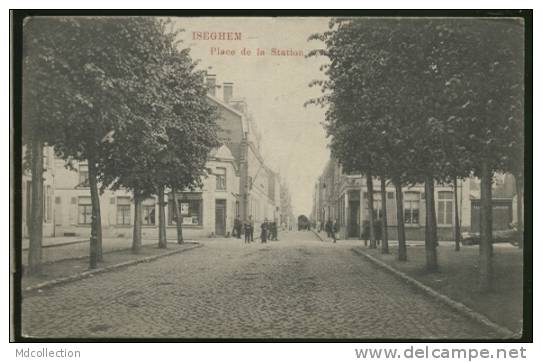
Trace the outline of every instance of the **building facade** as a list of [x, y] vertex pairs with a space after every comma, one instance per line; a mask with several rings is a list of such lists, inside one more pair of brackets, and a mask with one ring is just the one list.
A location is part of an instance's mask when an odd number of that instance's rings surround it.
[[[322, 174], [316, 182], [313, 195], [313, 222], [320, 225], [329, 219], [338, 221], [340, 238], [361, 238], [363, 224], [369, 219], [366, 178], [359, 175], [344, 173], [339, 163], [331, 158], [326, 165]], [[471, 178], [458, 182], [458, 206], [456, 211], [452, 185], [435, 184], [435, 207], [439, 240], [453, 240], [455, 213], [458, 213], [461, 231], [479, 231], [480, 183], [477, 178]], [[515, 179], [510, 175], [496, 175], [493, 187], [493, 227], [497, 230], [509, 228], [511, 223], [517, 222]], [[423, 183], [403, 188], [403, 209], [406, 238], [410, 240], [423, 240], [425, 236], [425, 192]], [[386, 197], [386, 207], [389, 239], [397, 239], [397, 222], [396, 189], [389, 182], [383, 195], [380, 189], [380, 181], [376, 176], [373, 180], [373, 205], [376, 220], [382, 217], [382, 198]]]
[[[220, 128], [219, 136], [223, 144], [210, 152], [206, 165], [208, 176], [202, 180], [204, 186], [195, 190], [185, 190], [176, 193], [184, 237], [188, 239], [219, 236], [230, 237], [237, 214], [242, 220], [252, 214], [256, 224], [266, 219], [280, 219], [280, 189], [278, 175], [266, 165], [259, 151], [259, 136], [253, 120], [248, 116], [246, 103], [240, 99], [233, 99], [233, 83], [224, 83], [222, 100], [216, 96], [216, 78], [210, 75], [207, 80], [209, 88], [208, 101], [217, 106], [220, 117], [217, 122]], [[80, 236], [86, 237], [90, 236], [91, 210], [90, 191], [88, 185], [88, 166], [85, 162], [75, 163], [68, 169], [64, 160], [55, 157], [53, 147], [46, 147], [44, 151], [44, 237]], [[102, 233], [104, 238], [131, 237], [133, 230], [134, 204], [132, 194], [126, 190], [107, 190], [100, 197]], [[151, 197], [143, 202], [143, 215], [142, 238], [158, 238], [158, 220], [157, 197]], [[23, 177], [23, 236], [28, 237], [28, 222], [30, 215], [31, 176], [26, 173]], [[171, 193], [166, 190], [166, 205], [167, 237], [173, 240], [176, 236], [176, 221], [173, 215]]]

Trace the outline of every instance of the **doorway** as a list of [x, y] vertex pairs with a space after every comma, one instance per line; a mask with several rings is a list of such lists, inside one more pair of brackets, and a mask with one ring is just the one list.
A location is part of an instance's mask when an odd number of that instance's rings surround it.
[[221, 199], [217, 199], [215, 203], [215, 232], [216, 236], [225, 236], [226, 234], [226, 200]]
[[360, 206], [359, 201], [350, 201], [348, 207], [349, 212], [348, 219], [348, 237], [359, 237], [360, 232], [359, 227], [359, 208]]
[[[510, 228], [510, 224], [512, 221], [512, 200], [492, 200], [492, 222], [493, 230], [505, 230]], [[480, 232], [480, 200], [471, 200], [471, 231], [476, 232]]]

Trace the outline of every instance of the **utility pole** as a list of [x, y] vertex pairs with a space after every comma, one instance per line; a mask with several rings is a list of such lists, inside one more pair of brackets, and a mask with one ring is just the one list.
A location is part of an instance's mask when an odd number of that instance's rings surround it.
[[240, 170], [240, 186], [241, 204], [241, 208], [240, 212], [242, 220], [247, 220], [249, 215], [249, 208], [248, 206], [250, 187], [248, 168], [248, 132], [245, 132], [240, 145], [241, 149]]

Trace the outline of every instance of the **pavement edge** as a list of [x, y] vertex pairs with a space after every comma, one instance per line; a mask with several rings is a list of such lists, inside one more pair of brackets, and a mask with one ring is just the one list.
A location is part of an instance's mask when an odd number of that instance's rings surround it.
[[378, 259], [357, 248], [350, 249], [356, 254], [364, 257], [373, 263], [400, 278], [409, 284], [414, 286], [427, 295], [443, 303], [467, 317], [489, 328], [503, 336], [503, 338], [519, 338], [522, 336], [513, 332], [507, 328], [500, 325], [492, 321], [485, 316], [473, 310], [462, 303], [452, 299], [445, 295], [438, 292], [432, 288], [424, 284]]
[[31, 292], [36, 290], [45, 289], [94, 276], [94, 275], [112, 271], [126, 267], [136, 265], [142, 263], [146, 263], [154, 261], [161, 258], [177, 254], [204, 246], [200, 243], [194, 243], [193, 246], [168, 252], [139, 259], [133, 260], [111, 265], [109, 266], [86, 271], [79, 273], [55, 279], [21, 289], [23, 293]]

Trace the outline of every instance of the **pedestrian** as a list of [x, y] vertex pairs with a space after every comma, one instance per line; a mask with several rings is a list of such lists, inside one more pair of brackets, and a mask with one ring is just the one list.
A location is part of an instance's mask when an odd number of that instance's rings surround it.
[[379, 246], [382, 239], [382, 223], [381, 219], [376, 219], [378, 220], [375, 220], [374, 227], [375, 241], [376, 239], [377, 246]]
[[252, 218], [252, 215], [249, 215], [249, 223], [250, 229], [249, 227], [250, 237], [250, 242], [254, 242], [253, 233], [254, 235], [254, 222]]
[[278, 241], [278, 227], [277, 222], [275, 219], [271, 224], [271, 226], [272, 240], [277, 241]]
[[327, 234], [327, 237], [330, 238], [331, 236], [332, 223], [331, 219], [328, 219], [325, 225], [325, 230]]
[[243, 229], [242, 221], [241, 220], [240, 215], [237, 215], [237, 238], [240, 240]]
[[234, 223], [233, 227], [232, 234], [233, 237], [240, 238], [241, 230], [241, 221], [239, 215], [237, 215], [234, 219]]
[[245, 244], [250, 242], [250, 224], [249, 220], [245, 220], [243, 224], [244, 234], [244, 242]]
[[267, 242], [268, 230], [268, 222], [266, 218], [263, 223], [261, 225], [261, 241], [262, 243], [266, 243]]
[[369, 222], [368, 220], [364, 220], [362, 226], [362, 232], [361, 236], [364, 241], [365, 248], [366, 247], [368, 246], [368, 241], [370, 237], [370, 229]]
[[338, 223], [336, 219], [335, 219], [332, 224], [331, 227], [331, 236], [333, 240], [333, 243], [336, 243], [336, 234], [338, 231]]

